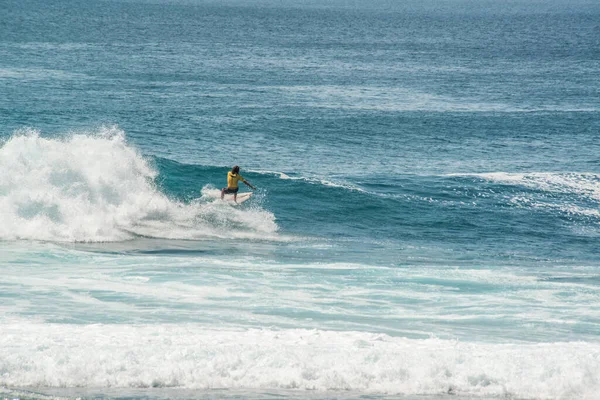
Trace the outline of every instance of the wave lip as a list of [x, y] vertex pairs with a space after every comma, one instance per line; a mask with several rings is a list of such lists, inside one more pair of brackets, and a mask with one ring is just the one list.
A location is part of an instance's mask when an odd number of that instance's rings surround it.
[[158, 173], [136, 149], [127, 143], [124, 132], [117, 127], [104, 127], [97, 131], [74, 134], [58, 139], [44, 138], [35, 130], [18, 131], [0, 147], [0, 169], [11, 172], [0, 176], [0, 206], [4, 223], [0, 227], [0, 240], [13, 240], [17, 239], [68, 242], [100, 242], [128, 240], [140, 235], [163, 238], [194, 239], [214, 236], [259, 238], [275, 234], [277, 228], [273, 214], [261, 209], [232, 211], [230, 206], [194, 202], [187, 204], [167, 196], [154, 184]]
[[192, 389], [294, 389], [324, 391], [350, 391], [393, 394], [455, 394], [479, 396], [497, 396], [539, 399], [578, 398], [593, 399], [600, 389], [600, 346], [592, 343], [490, 344], [467, 343], [437, 339], [415, 340], [370, 333], [295, 329], [285, 330], [213, 330], [194, 325], [182, 326], [166, 325], [154, 326], [91, 325], [83, 326], [29, 323], [4, 325], [0, 345], [0, 387], [172, 387]]
[[451, 174], [447, 176], [459, 176], [476, 177], [490, 181], [505, 184], [512, 184], [524, 186], [529, 188], [552, 192], [572, 193], [584, 195], [593, 199], [600, 201], [600, 175], [595, 173], [575, 172], [541, 172], [519, 173], [497, 172], [489, 172], [491, 173]]
[[582, 217], [600, 218], [600, 174], [588, 172], [534, 172], [524, 173], [490, 172], [483, 173], [447, 174], [451, 177], [473, 177], [504, 186], [512, 186], [520, 188], [521, 193], [511, 193], [510, 202], [515, 205], [543, 209], [551, 209], [558, 210], [569, 215], [578, 215]]
[[318, 185], [326, 187], [340, 188], [346, 190], [378, 195], [375, 193], [369, 192], [353, 184], [346, 181], [341, 181], [329, 178], [314, 176], [304, 177], [306, 176], [291, 176], [283, 172], [263, 170], [250, 170], [250, 172], [277, 176], [282, 180], [301, 181], [309, 184]]

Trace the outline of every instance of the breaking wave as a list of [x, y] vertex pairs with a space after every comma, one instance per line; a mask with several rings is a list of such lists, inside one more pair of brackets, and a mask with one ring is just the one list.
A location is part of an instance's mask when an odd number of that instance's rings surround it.
[[0, 147], [0, 167], [5, 173], [0, 176], [0, 206], [3, 222], [0, 228], [0, 240], [18, 239], [76, 242], [124, 241], [139, 235], [172, 239], [199, 239], [207, 237], [238, 237], [262, 239], [275, 239], [278, 228], [273, 214], [256, 206], [237, 208], [206, 194], [186, 202], [167, 196], [156, 183], [158, 173], [149, 160], [127, 142], [124, 132], [116, 127], [105, 127], [95, 132], [78, 133], [59, 138], [43, 138], [36, 130], [24, 130], [17, 132]]
[[537, 399], [560, 398], [593, 399], [600, 390], [600, 347], [591, 343], [579, 342], [524, 344], [483, 344], [435, 339], [416, 340], [371, 333], [295, 329], [283, 330], [215, 330], [193, 325], [150, 326], [31, 324], [4, 325], [5, 334], [0, 339], [0, 386], [15, 387], [139, 387], [167, 387], [197, 389], [294, 389], [320, 391], [353, 391], [394, 394], [449, 394]]

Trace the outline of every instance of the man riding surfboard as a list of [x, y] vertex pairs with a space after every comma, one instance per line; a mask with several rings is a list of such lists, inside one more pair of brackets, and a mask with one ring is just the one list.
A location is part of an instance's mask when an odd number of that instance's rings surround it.
[[245, 180], [239, 173], [240, 168], [236, 164], [228, 174], [227, 179], [227, 187], [221, 190], [221, 199], [223, 200], [225, 194], [234, 194], [234, 200], [237, 204], [237, 194], [239, 189], [238, 182], [241, 181], [255, 191], [256, 189], [254, 186]]

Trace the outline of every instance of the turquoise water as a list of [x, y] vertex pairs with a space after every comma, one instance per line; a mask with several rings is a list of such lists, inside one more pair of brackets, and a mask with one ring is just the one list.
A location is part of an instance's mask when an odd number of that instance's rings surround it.
[[[0, 364], [0, 398], [192, 399], [196, 398], [435, 399], [597, 399], [600, 392], [600, 97], [600, 6], [592, 2], [460, 1], [248, 1], [26, 1], [3, 1], [0, 16]], [[243, 176], [258, 188], [251, 200], [238, 207], [218, 199], [229, 169], [237, 163]]]

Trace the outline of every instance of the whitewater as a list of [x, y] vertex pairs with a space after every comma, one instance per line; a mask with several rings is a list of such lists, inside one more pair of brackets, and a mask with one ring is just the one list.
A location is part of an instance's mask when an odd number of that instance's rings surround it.
[[[157, 188], [155, 181], [158, 174], [141, 154], [127, 145], [123, 131], [115, 127], [107, 127], [94, 134], [73, 134], [59, 140], [42, 139], [36, 131], [19, 131], [2, 146], [0, 157], [1, 168], [12, 173], [3, 175], [0, 185], [2, 195], [3, 224], [0, 237], [5, 240], [23, 239], [47, 241], [86, 242], [103, 242], [128, 240], [138, 235], [183, 239], [220, 236], [244, 236], [244, 229], [271, 235], [277, 230], [273, 215], [265, 211], [244, 213], [233, 210], [219, 214], [223, 207], [214, 193], [208, 193], [192, 204], [185, 204], [170, 199]], [[238, 229], [234, 232], [230, 229], [218, 229], [235, 222]], [[219, 217], [225, 221], [213, 223]]]

